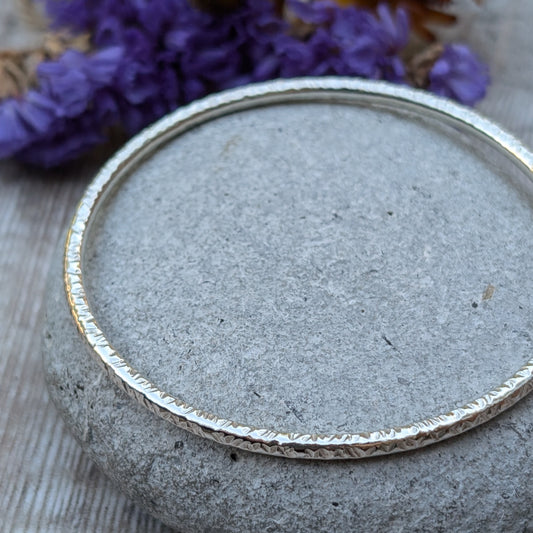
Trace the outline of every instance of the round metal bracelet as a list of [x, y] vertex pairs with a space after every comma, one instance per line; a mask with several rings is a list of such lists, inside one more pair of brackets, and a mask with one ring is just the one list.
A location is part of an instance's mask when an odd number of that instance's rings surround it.
[[86, 191], [78, 207], [67, 235], [64, 260], [64, 283], [69, 306], [79, 331], [91, 348], [92, 353], [114, 381], [132, 397], [158, 415], [182, 428], [220, 443], [255, 452], [293, 458], [318, 459], [335, 459], [358, 458], [410, 450], [428, 445], [461, 433], [486, 421], [508, 408], [533, 389], [533, 358], [499, 386], [460, 408], [403, 426], [364, 432], [336, 434], [314, 434], [286, 433], [270, 429], [252, 427], [208, 413], [166, 393], [140, 374], [113, 348], [98, 324], [89, 305], [83, 282], [83, 266], [84, 246], [91, 223], [104, 198], [136, 164], [168, 140], [212, 119], [243, 110], [261, 106], [293, 102], [338, 102], [413, 109], [469, 131], [497, 149], [533, 178], [533, 156], [516, 139], [473, 111], [427, 93], [385, 83], [343, 78], [328, 78], [324, 77], [273, 81], [233, 90], [198, 101], [167, 116], [134, 138], [106, 164]]

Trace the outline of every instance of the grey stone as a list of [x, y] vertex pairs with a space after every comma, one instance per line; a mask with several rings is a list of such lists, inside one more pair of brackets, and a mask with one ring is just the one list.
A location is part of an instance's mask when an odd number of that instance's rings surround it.
[[[167, 391], [202, 409], [252, 425], [307, 432], [350, 432], [403, 424], [457, 407], [503, 381], [531, 357], [533, 282], [527, 268], [533, 263], [531, 191], [515, 168], [453, 129], [403, 113], [330, 104], [267, 107], [218, 119], [168, 143], [134, 172], [108, 200], [91, 234], [85, 280], [95, 315], [114, 346], [143, 374]], [[533, 428], [533, 398], [527, 398], [496, 419], [461, 436], [416, 452], [362, 461], [319, 462], [289, 460], [251, 454], [209, 442], [177, 428], [137, 405], [108, 381], [75, 331], [65, 300], [59, 262], [51, 276], [44, 341], [45, 367], [51, 396], [84, 449], [130, 496], [178, 531], [526, 531], [532, 526], [531, 439]]]

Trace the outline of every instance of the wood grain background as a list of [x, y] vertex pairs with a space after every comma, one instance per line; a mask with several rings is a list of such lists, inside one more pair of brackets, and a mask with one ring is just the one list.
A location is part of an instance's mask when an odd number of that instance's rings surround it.
[[[171, 532], [168, 528], [125, 498], [83, 454], [49, 401], [44, 384], [40, 351], [40, 311], [45, 292], [46, 276], [56, 244], [84, 188], [105, 157], [94, 156], [60, 171], [46, 172], [24, 167], [14, 162], [0, 162], [0, 532]], [[447, 37], [469, 42], [491, 66], [492, 83], [489, 94], [479, 109], [522, 139], [528, 146], [533, 147], [533, 3], [529, 0], [485, 0], [481, 10], [466, 0], [462, 0], [457, 7], [464, 14], [461, 26], [448, 33]], [[0, 5], [0, 47], [25, 47], [39, 41], [39, 34], [25, 26], [17, 13], [16, 0], [1, 0]]]

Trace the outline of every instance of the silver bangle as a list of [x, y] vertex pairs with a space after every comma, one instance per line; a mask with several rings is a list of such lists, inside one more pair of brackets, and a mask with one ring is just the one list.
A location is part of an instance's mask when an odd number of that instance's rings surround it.
[[533, 177], [533, 155], [516, 139], [473, 111], [427, 93], [385, 83], [343, 78], [306, 78], [291, 80], [281, 80], [248, 86], [209, 97], [180, 109], [164, 118], [134, 138], [105, 165], [86, 191], [76, 211], [66, 239], [64, 262], [64, 283], [69, 306], [79, 331], [91, 348], [93, 354], [115, 383], [140, 403], [159, 416], [193, 433], [220, 443], [255, 452], [292, 458], [329, 459], [359, 458], [411, 450], [425, 446], [459, 434], [488, 420], [510, 407], [533, 389], [533, 358], [499, 386], [460, 408], [403, 426], [364, 432], [337, 434], [315, 434], [285, 433], [270, 429], [250, 427], [198, 409], [165, 392], [136, 371], [111, 345], [99, 327], [89, 305], [83, 282], [84, 247], [91, 223], [104, 198], [137, 163], [166, 141], [212, 119], [254, 107], [298, 101], [313, 102], [341, 101], [346, 103], [391, 104], [404, 109], [417, 109], [425, 114], [464, 128], [498, 150]]

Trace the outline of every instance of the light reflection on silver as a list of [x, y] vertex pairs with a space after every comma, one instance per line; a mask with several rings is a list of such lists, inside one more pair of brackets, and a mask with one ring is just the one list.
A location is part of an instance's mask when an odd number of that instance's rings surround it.
[[460, 408], [400, 427], [345, 434], [315, 434], [285, 433], [270, 429], [250, 427], [198, 409], [164, 392], [137, 372], [110, 344], [96, 322], [88, 303], [83, 281], [83, 261], [84, 245], [91, 222], [106, 195], [135, 165], [169, 139], [217, 117], [260, 106], [297, 102], [331, 102], [355, 105], [369, 105], [395, 109], [410, 109], [418, 115], [434, 117], [475, 135], [504, 154], [533, 179], [533, 155], [514, 138], [489, 121], [470, 110], [423, 92], [383, 83], [344, 78], [307, 78], [292, 80], [281, 80], [253, 85], [212, 96], [180, 109], [164, 118], [135, 137], [106, 164], [86, 191], [78, 207], [67, 236], [64, 261], [64, 282], [69, 305], [78, 330], [91, 347], [94, 355], [109, 375], [121, 388], [154, 413], [184, 429], [217, 442], [255, 452], [292, 458], [327, 459], [359, 458], [411, 450], [457, 435], [486, 421], [508, 408], [533, 389], [533, 358], [502, 384]]

